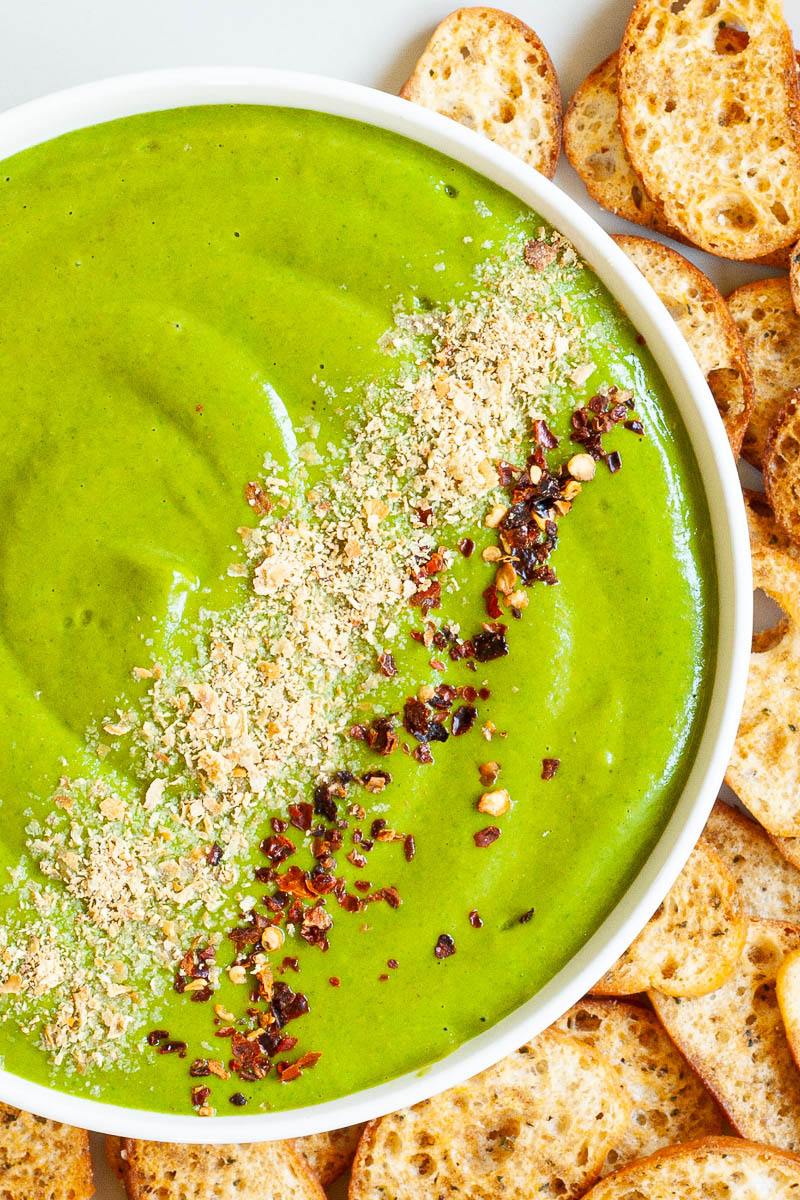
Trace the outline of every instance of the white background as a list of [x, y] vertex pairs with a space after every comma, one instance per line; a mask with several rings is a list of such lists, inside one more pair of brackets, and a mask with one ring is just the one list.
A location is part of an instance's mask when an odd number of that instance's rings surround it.
[[[323, 73], [396, 93], [407, 77], [433, 28], [451, 8], [445, 0], [35, 0], [0, 0], [0, 110], [58, 89], [112, 75], [160, 67], [192, 65], [226, 65], [271, 66]], [[619, 44], [631, 5], [629, 0], [509, 0], [515, 13], [532, 26], [546, 44], [558, 72], [565, 103], [588, 72]], [[748, 279], [774, 272], [718, 261], [699, 252], [689, 255], [725, 292]], [[563, 157], [555, 180], [612, 232], [635, 229], [601, 211], [588, 199], [582, 184]], [[105, 1167], [101, 1139], [96, 1141], [97, 1200], [117, 1200], [123, 1193]], [[800, 0], [784, 0], [787, 18], [800, 40]]]

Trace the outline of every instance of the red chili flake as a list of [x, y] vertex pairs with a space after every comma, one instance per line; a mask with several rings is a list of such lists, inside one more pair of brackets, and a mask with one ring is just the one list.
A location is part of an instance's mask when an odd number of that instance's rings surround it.
[[430, 577], [435, 575], [441, 572], [444, 566], [444, 559], [442, 553], [434, 552], [425, 563], [422, 568], [425, 574]]
[[390, 652], [382, 652], [378, 658], [378, 662], [380, 673], [387, 678], [391, 678], [396, 676], [398, 672], [395, 660], [393, 656]]
[[372, 750], [382, 756], [389, 756], [396, 748], [399, 742], [399, 738], [394, 730], [393, 714], [373, 719], [371, 724], [365, 731], [364, 739]]
[[429, 660], [429, 665], [433, 670], [444, 671], [445, 669], [445, 664], [439, 660], [433, 658]]
[[341, 985], [341, 979], [335, 976], [331, 976], [328, 981], [331, 987], [335, 988], [339, 988]]
[[191, 1089], [191, 1101], [193, 1106], [198, 1107], [203, 1107], [207, 1102], [211, 1094], [210, 1088], [203, 1086], [198, 1086]]
[[313, 814], [312, 804], [308, 803], [290, 804], [289, 809], [290, 824], [296, 828], [303, 832], [307, 832], [311, 829]]
[[474, 834], [473, 839], [477, 847], [482, 848], [487, 847], [496, 841], [500, 836], [501, 832], [499, 828], [490, 825]]
[[193, 1061], [189, 1069], [189, 1073], [190, 1077], [208, 1077], [212, 1072], [207, 1059], [198, 1058]]
[[430, 526], [433, 521], [433, 510], [430, 508], [417, 508], [417, 515], [420, 522], [423, 526]]
[[260, 843], [260, 850], [273, 864], [278, 865], [293, 855], [296, 851], [296, 845], [287, 838], [281, 835], [270, 835]]
[[482, 595], [485, 601], [487, 613], [494, 620], [499, 620], [502, 615], [502, 609], [499, 602], [497, 590], [494, 584], [490, 584], [483, 592]]
[[482, 701], [486, 701], [491, 697], [491, 692], [489, 688], [485, 687], [481, 687], [478, 692], [479, 697]]
[[354, 886], [357, 890], [365, 892], [369, 891], [372, 885], [370, 881], [368, 880], [359, 879], [359, 880], [354, 881]]
[[439, 936], [434, 949], [434, 954], [437, 959], [441, 960], [451, 956], [456, 952], [456, 948], [454, 940], [451, 935], [444, 933]]
[[416, 845], [414, 836], [410, 834], [404, 838], [404, 855], [407, 862], [411, 862], [415, 856], [416, 850]]
[[229, 1103], [237, 1107], [241, 1107], [247, 1104], [247, 1099], [241, 1092], [237, 1092], [229, 1097]]
[[394, 970], [398, 969], [399, 965], [398, 961], [393, 958], [387, 959], [387, 965], [390, 969], [394, 969]]
[[458, 542], [458, 549], [465, 558], [470, 558], [475, 548], [475, 544], [473, 540], [465, 537]]
[[472, 638], [474, 649], [474, 656], [478, 662], [488, 662], [507, 655], [509, 650], [505, 634], [505, 626], [499, 630], [483, 631]]
[[501, 459], [496, 465], [499, 482], [502, 487], [507, 487], [512, 483], [514, 476], [514, 469], [513, 465]]
[[536, 239], [531, 239], [526, 242], [523, 251], [523, 256], [526, 264], [536, 271], [544, 269], [556, 261], [558, 254], [557, 248], [544, 241]]
[[521, 915], [518, 919], [518, 924], [526, 924], [531, 920], [535, 913], [535, 908], [531, 907], [531, 908]]
[[643, 436], [644, 434], [644, 429], [642, 423], [638, 420], [626, 420], [624, 423], [624, 428], [638, 435]]
[[377, 818], [372, 822], [370, 831], [372, 838], [377, 838], [377, 835], [383, 830], [387, 828], [387, 821], [382, 818]]
[[381, 889], [373, 893], [366, 898], [370, 902], [382, 900], [387, 902], [391, 908], [396, 909], [401, 905], [401, 899], [396, 887], [389, 886]]
[[541, 778], [544, 780], [551, 780], [555, 775], [560, 764], [560, 759], [554, 758], [544, 758], [542, 761], [542, 769]]
[[473, 726], [477, 718], [477, 709], [471, 705], [461, 705], [454, 712], [452, 718], [452, 733], [454, 737], [458, 737], [468, 732]]
[[433, 762], [433, 756], [428, 743], [419, 743], [412, 753], [412, 757], [421, 764], [429, 764]]
[[483, 921], [477, 910], [474, 909], [470, 911], [468, 918], [470, 925], [474, 928], [478, 929], [483, 927]]
[[215, 841], [208, 849], [206, 853], [206, 859], [208, 864], [212, 866], [218, 865], [222, 858], [223, 854], [222, 848]]
[[533, 423], [533, 439], [546, 449], [553, 449], [558, 446], [559, 440], [553, 432], [549, 428], [543, 419], [536, 419]]
[[274, 816], [271, 820], [271, 826], [275, 834], [284, 834], [288, 828], [288, 821]]
[[354, 848], [346, 856], [349, 862], [358, 869], [364, 869], [367, 865], [367, 860], [365, 856], [361, 854]]
[[321, 1056], [321, 1052], [308, 1052], [292, 1064], [284, 1063], [277, 1063], [276, 1066], [281, 1083], [288, 1083], [298, 1078], [304, 1069], [310, 1068], [314, 1066]]
[[613, 451], [607, 455], [606, 462], [609, 472], [616, 473], [621, 469], [622, 463], [621, 456], [618, 451]]
[[412, 607], [419, 607], [423, 616], [433, 609], [439, 608], [441, 604], [441, 582], [433, 580], [427, 588], [417, 590], [409, 599], [409, 605]]
[[167, 1041], [159, 1046], [158, 1054], [177, 1054], [181, 1059], [185, 1057], [187, 1048], [186, 1043], [181, 1041]]
[[282, 959], [281, 970], [285, 972], [286, 970], [290, 969], [296, 973], [299, 973], [300, 969], [299, 962], [296, 957], [286, 956]]
[[381, 974], [378, 978], [380, 982], [388, 981], [390, 977], [389, 975], [385, 974]]
[[165, 1041], [169, 1039], [169, 1034], [167, 1030], [156, 1029], [148, 1033], [146, 1039], [148, 1045], [155, 1046], [160, 1042]]
[[249, 506], [259, 515], [264, 515], [270, 511], [272, 507], [272, 502], [257, 482], [251, 481], [245, 486], [245, 498]]

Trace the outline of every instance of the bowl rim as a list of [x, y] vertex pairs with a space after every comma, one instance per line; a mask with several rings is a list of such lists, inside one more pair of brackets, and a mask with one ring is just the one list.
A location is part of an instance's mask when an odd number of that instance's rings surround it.
[[0, 1070], [0, 1100], [47, 1117], [105, 1133], [185, 1143], [241, 1143], [299, 1136], [365, 1121], [428, 1098], [490, 1066], [557, 1019], [588, 990], [633, 940], [671, 887], [701, 833], [724, 776], [742, 708], [749, 661], [752, 620], [752, 584], [749, 542], [740, 484], [722, 423], [702, 373], [671, 317], [638, 270], [596, 221], [556, 185], [497, 145], [444, 116], [382, 91], [324, 76], [266, 68], [196, 66], [122, 75], [60, 91], [0, 113], [0, 159], [70, 131], [121, 117], [184, 106], [241, 103], [309, 109], [356, 120], [403, 135], [461, 162], [522, 199], [566, 236], [628, 314], [645, 339], [677, 403], [697, 458], [709, 508], [719, 584], [719, 615], [717, 661], [707, 717], [690, 773], [668, 824], [631, 886], [585, 945], [538, 993], [502, 1020], [430, 1066], [334, 1100], [281, 1112], [204, 1118], [134, 1108], [83, 1098]]

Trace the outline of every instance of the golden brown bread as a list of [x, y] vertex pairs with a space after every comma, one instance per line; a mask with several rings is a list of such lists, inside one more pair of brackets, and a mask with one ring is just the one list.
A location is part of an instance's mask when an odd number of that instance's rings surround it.
[[670, 1036], [719, 1101], [735, 1129], [744, 1137], [792, 1151], [800, 1150], [800, 1078], [788, 1045], [775, 993], [777, 972], [788, 953], [800, 947], [800, 925], [752, 918], [750, 922], [746, 946], [733, 975], [723, 986], [708, 995], [690, 999], [678, 999], [655, 992], [649, 994], [655, 1010]]
[[786, 614], [773, 631], [755, 638], [741, 720], [725, 780], [761, 824], [773, 835], [792, 838], [800, 836], [800, 562], [776, 549], [756, 548], [752, 554], [754, 588], [763, 590]]
[[350, 1200], [421, 1200], [421, 1196], [443, 1200], [522, 1200], [577, 1199], [597, 1177], [608, 1152], [617, 1142], [628, 1122], [629, 1105], [615, 1069], [601, 1054], [572, 1037], [551, 1029], [477, 1077], [425, 1102], [370, 1123], [363, 1134], [354, 1163], [349, 1194]]
[[631, 259], [658, 295], [673, 318], [703, 372], [721, 415], [734, 457], [738, 458], [745, 431], [749, 423], [753, 405], [753, 382], [742, 338], [723, 297], [708, 278], [678, 252], [652, 239], [619, 234], [613, 238]]
[[519, 19], [503, 11], [487, 7], [461, 8], [449, 14], [437, 27], [400, 96], [441, 113], [490, 138], [551, 179], [555, 172], [561, 145], [561, 99], [556, 73], [545, 47], [535, 33]]
[[0, 1102], [0, 1200], [86, 1200], [94, 1194], [94, 1188], [88, 1136], [86, 1131], [45, 1119]]
[[794, 309], [787, 277], [775, 277], [744, 284], [727, 297], [730, 310], [743, 339], [752, 374], [754, 389], [754, 401], [750, 424], [744, 436], [742, 456], [761, 470], [769, 427], [777, 414], [800, 383], [800, 319]]
[[592, 989], [595, 995], [628, 995], [654, 988], [674, 996], [699, 996], [718, 988], [733, 972], [745, 939], [747, 920], [731, 871], [709, 845], [701, 838], [672, 888], [654, 915], [629, 948]]
[[800, 100], [791, 36], [783, 18], [780, 0], [730, 0], [721, 21], [745, 29], [748, 41], [740, 50], [725, 39], [717, 6], [702, 0], [637, 0], [621, 43], [618, 76], [621, 132], [632, 163], [665, 220], [700, 248], [732, 258], [750, 259], [791, 246], [800, 234], [800, 138], [797, 131]]
[[696, 1074], [677, 1050], [653, 1013], [641, 1005], [620, 1000], [586, 997], [567, 1012], [554, 1026], [587, 1043], [617, 1067], [623, 1087], [631, 1103], [631, 1112], [627, 1127], [617, 1142], [608, 1152], [601, 1174], [605, 1175], [625, 1164], [672, 1143], [723, 1132], [726, 1125], [721, 1110]]
[[778, 523], [795, 547], [800, 548], [800, 389], [797, 389], [772, 421], [767, 435], [763, 469], [765, 492]]
[[723, 1200], [787, 1200], [800, 1190], [800, 1156], [736, 1138], [711, 1137], [662, 1150], [650, 1157], [629, 1165], [595, 1186], [586, 1196], [585, 1200]]

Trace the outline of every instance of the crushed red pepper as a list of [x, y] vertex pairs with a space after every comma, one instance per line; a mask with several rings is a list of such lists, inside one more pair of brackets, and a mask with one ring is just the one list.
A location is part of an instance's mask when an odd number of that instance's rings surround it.
[[555, 775], [560, 765], [560, 759], [556, 758], [543, 758], [542, 763], [542, 767], [541, 778], [546, 781], [551, 780]]
[[494, 843], [500, 837], [501, 832], [498, 827], [490, 825], [474, 834], [473, 839], [477, 847], [484, 848]]
[[434, 950], [434, 954], [437, 959], [441, 960], [451, 956], [456, 952], [456, 948], [454, 940], [451, 935], [444, 933], [438, 937]]

